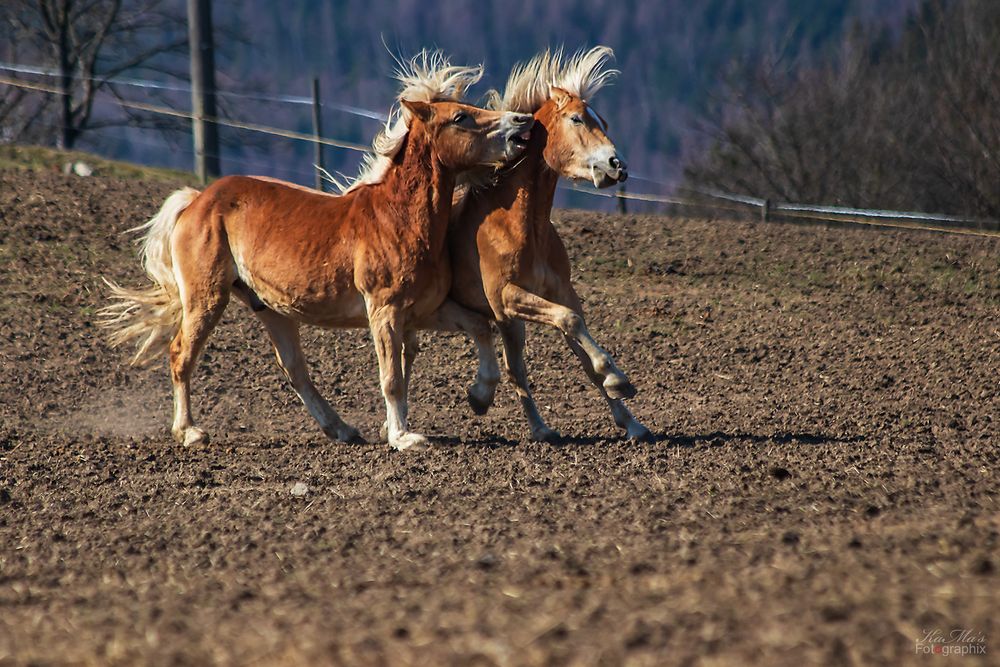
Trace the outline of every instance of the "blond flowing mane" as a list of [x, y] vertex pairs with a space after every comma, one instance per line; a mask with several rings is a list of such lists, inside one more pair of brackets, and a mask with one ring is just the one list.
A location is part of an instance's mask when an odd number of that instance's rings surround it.
[[588, 50], [581, 50], [566, 59], [561, 48], [542, 52], [526, 63], [515, 66], [509, 77], [502, 95], [496, 90], [489, 92], [489, 106], [494, 109], [524, 113], [535, 113], [550, 98], [552, 86], [561, 88], [587, 101], [621, 72], [615, 69], [606, 69], [606, 65], [614, 56], [613, 50], [605, 46], [598, 46]]
[[[548, 49], [526, 62], [515, 66], [510, 73], [503, 94], [494, 89], [486, 94], [486, 107], [495, 110], [523, 113], [533, 113], [539, 110], [551, 96], [551, 87], [557, 86], [587, 101], [621, 72], [616, 69], [605, 69], [608, 63], [614, 56], [613, 50], [605, 46], [599, 46], [586, 50], [581, 50], [566, 59], [562, 48], [554, 50]], [[496, 171], [491, 168], [480, 168], [468, 171], [460, 177], [453, 199], [453, 221], [460, 217], [466, 201], [471, 193], [492, 186], [496, 180]]]
[[[401, 83], [401, 89], [397, 97], [397, 102], [402, 100], [427, 102], [450, 101], [461, 101], [467, 89], [479, 81], [483, 74], [483, 66], [466, 67], [452, 65], [447, 57], [440, 51], [429, 51], [425, 49], [408, 60], [395, 59], [398, 66], [393, 76]], [[347, 184], [335, 183], [344, 195], [363, 185], [381, 183], [392, 164], [393, 159], [404, 144], [411, 120], [411, 112], [397, 103], [391, 111], [384, 127], [373, 140], [372, 152], [364, 156], [359, 176]]]

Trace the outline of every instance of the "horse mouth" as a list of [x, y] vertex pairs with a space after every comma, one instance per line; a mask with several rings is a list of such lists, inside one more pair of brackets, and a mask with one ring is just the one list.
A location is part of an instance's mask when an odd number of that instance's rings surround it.
[[526, 148], [530, 138], [530, 130], [526, 130], [522, 132], [508, 137], [508, 143], [520, 149]]
[[594, 166], [591, 171], [591, 180], [595, 188], [601, 189], [609, 187], [627, 180], [628, 174], [624, 169], [616, 169], [612, 171], [608, 171]]

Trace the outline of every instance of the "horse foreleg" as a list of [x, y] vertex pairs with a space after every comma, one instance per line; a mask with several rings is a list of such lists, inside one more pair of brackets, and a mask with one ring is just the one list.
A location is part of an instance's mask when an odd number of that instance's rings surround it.
[[408, 416], [406, 386], [404, 371], [403, 347], [406, 336], [401, 312], [397, 308], [390, 306], [373, 306], [369, 304], [368, 311], [369, 322], [379, 364], [381, 386], [386, 406], [386, 422], [389, 445], [399, 450], [422, 448], [428, 445], [427, 439], [422, 435], [408, 431]]
[[531, 394], [524, 357], [525, 335], [525, 326], [522, 320], [508, 320], [497, 324], [503, 341], [504, 362], [509, 380], [513, 384], [529, 426], [532, 440], [551, 442], [557, 441], [560, 437], [558, 433], [546, 425]]
[[345, 442], [354, 442], [362, 440], [357, 429], [347, 424], [317, 390], [311, 380], [304, 355], [302, 350], [298, 323], [270, 310], [261, 310], [256, 313], [264, 325], [272, 342], [278, 363], [297, 395], [330, 440]]
[[489, 320], [474, 311], [466, 309], [450, 299], [445, 301], [437, 311], [419, 322], [419, 328], [440, 331], [462, 331], [472, 338], [477, 348], [478, 368], [475, 382], [467, 388], [467, 397], [471, 408], [478, 415], [484, 415], [493, 403], [500, 375], [493, 338]]
[[[403, 374], [404, 390], [407, 396], [412, 376], [412, 370], [416, 357], [420, 350], [419, 343], [416, 330], [408, 330], [405, 336], [403, 348]], [[384, 421], [380, 430], [380, 437], [384, 439], [388, 439], [388, 422]]]
[[578, 311], [547, 300], [509, 282], [503, 289], [501, 296], [504, 314], [508, 317], [544, 324], [557, 328], [566, 336], [577, 342], [589, 359], [592, 370], [601, 377], [601, 385], [611, 398], [622, 399], [634, 397], [636, 389], [621, 370], [619, 370], [610, 355], [596, 343], [590, 334], [581, 315]]
[[585, 372], [606, 401], [610, 409], [616, 425], [626, 430], [627, 436], [630, 440], [649, 442], [653, 440], [651, 432], [634, 417], [622, 400], [611, 398], [603, 386], [603, 377], [594, 371], [589, 357], [579, 344], [572, 338], [564, 336], [566, 342], [571, 349], [578, 357]]

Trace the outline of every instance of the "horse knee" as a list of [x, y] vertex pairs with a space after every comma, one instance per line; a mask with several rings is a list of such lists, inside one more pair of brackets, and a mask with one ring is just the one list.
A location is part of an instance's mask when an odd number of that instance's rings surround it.
[[557, 323], [558, 328], [565, 334], [577, 338], [585, 326], [582, 317], [578, 314], [570, 310], [567, 310], [559, 316]]

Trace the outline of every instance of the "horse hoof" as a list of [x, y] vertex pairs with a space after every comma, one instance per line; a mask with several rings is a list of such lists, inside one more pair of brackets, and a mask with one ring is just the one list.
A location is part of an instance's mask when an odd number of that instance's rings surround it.
[[183, 442], [182, 443], [184, 447], [188, 447], [201, 444], [207, 444], [209, 439], [207, 434], [201, 429], [197, 427], [190, 427], [184, 430]]
[[356, 428], [350, 427], [345, 427], [338, 438], [343, 442], [349, 444], [366, 444], [367, 441]]
[[531, 438], [533, 441], [554, 444], [558, 443], [562, 440], [562, 436], [556, 431], [547, 427], [546, 427], [532, 431]]
[[649, 429], [639, 423], [635, 423], [627, 429], [627, 439], [634, 442], [653, 443], [656, 441], [655, 437]]
[[623, 376], [617, 376], [611, 375], [604, 380], [603, 387], [610, 398], [615, 399], [629, 399], [633, 397], [637, 394], [637, 390], [629, 380]]
[[399, 451], [417, 451], [424, 450], [429, 448], [429, 442], [426, 437], [416, 433], [405, 433], [394, 440], [390, 440], [389, 444], [395, 449]]
[[359, 444], [365, 443], [366, 441], [357, 429], [347, 424], [339, 424], [341, 425], [323, 427], [323, 431], [330, 440], [338, 443]]
[[491, 406], [493, 401], [491, 396], [487, 401], [477, 396], [474, 392], [474, 386], [467, 389], [467, 400], [474, 414], [481, 416], [486, 414]]

